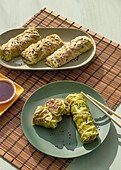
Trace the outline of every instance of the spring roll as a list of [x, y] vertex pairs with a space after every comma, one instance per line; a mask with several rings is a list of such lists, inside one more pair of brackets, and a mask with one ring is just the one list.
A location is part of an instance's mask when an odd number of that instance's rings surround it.
[[26, 30], [22, 33], [13, 38], [10, 39], [7, 43], [3, 44], [0, 48], [0, 58], [6, 61], [9, 61], [15, 57], [19, 56], [20, 54], [21, 56], [22, 51], [23, 51], [30, 45], [37, 42], [40, 38], [40, 36], [37, 30], [38, 29], [33, 28], [35, 27], [30, 27], [30, 28]]
[[26, 50], [22, 52], [23, 61], [30, 65], [35, 64], [41, 60], [45, 58], [50, 55], [59, 48], [63, 46], [64, 44], [60, 37], [58, 35], [54, 34], [53, 34], [49, 36], [48, 36], [45, 38], [39, 41], [35, 44], [30, 45]]
[[38, 106], [34, 114], [32, 122], [33, 125], [38, 125], [43, 126], [47, 128], [56, 128], [59, 121], [60, 122], [62, 120], [62, 116], [59, 114], [55, 114], [57, 115], [52, 114], [52, 112], [50, 112], [47, 108], [42, 106]]
[[45, 60], [45, 64], [46, 64], [51, 67], [56, 68], [57, 68], [67, 63], [73, 59], [77, 58], [79, 55], [85, 52], [90, 49], [91, 49], [92, 46], [92, 42], [88, 37], [84, 36], [79, 36], [77, 37], [70, 42], [69, 42], [65, 45], [60, 48], [51, 55], [46, 58]]
[[65, 115], [64, 114], [69, 116], [70, 114], [70, 106], [67, 101], [66, 101], [59, 99], [51, 99], [47, 100], [47, 101], [45, 105], [45, 107], [49, 108], [47, 109], [54, 113], [60, 113], [61, 115]]
[[98, 134], [97, 128], [96, 127], [94, 123], [94, 119], [92, 117], [89, 109], [85, 99], [84, 100], [83, 94], [79, 93], [80, 94], [69, 94], [66, 99], [67, 102], [70, 103], [72, 116], [73, 116], [73, 121], [75, 122], [79, 135], [80, 133], [81, 140], [83, 144], [87, 143], [91, 143], [92, 142], [97, 138]]
[[66, 115], [70, 115], [70, 105], [65, 101], [58, 99], [49, 99], [46, 103], [44, 107], [42, 106], [38, 106], [34, 114], [32, 122], [33, 125], [38, 125], [43, 126], [47, 128], [53, 128], [55, 129], [60, 121], [62, 120], [62, 116], [65, 114]]

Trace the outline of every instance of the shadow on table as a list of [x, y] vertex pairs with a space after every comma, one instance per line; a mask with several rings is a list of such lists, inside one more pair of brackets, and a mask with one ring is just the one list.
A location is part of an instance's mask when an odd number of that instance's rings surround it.
[[107, 170], [109, 169], [117, 154], [118, 146], [119, 145], [121, 145], [121, 142], [119, 142], [121, 138], [121, 135], [117, 133], [115, 126], [112, 124], [111, 123], [111, 127], [108, 135], [105, 141], [94, 151], [88, 154], [81, 157], [75, 158], [72, 162], [68, 167], [67, 170], [71, 170], [75, 169], [76, 170], [80, 170], [80, 166], [81, 168], [81, 170], [91, 170], [89, 169], [98, 170]]
[[72, 117], [71, 116], [69, 117], [64, 116], [62, 121], [58, 125], [56, 129], [48, 129], [44, 127], [36, 126], [34, 126], [34, 128], [36, 132], [39, 137], [44, 139], [52, 144], [59, 149], [63, 149], [61, 148], [65, 147], [69, 150], [73, 150], [72, 151], [76, 148], [77, 144], [76, 137], [76, 129], [75, 125], [72, 121]]

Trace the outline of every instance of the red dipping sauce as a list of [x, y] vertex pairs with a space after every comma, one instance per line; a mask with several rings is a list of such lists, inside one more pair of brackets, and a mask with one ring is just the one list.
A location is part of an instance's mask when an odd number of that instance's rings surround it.
[[9, 82], [3, 80], [1, 81], [0, 82], [0, 102], [3, 102], [7, 100], [12, 97], [12, 96], [14, 92], [14, 88], [13, 87]]

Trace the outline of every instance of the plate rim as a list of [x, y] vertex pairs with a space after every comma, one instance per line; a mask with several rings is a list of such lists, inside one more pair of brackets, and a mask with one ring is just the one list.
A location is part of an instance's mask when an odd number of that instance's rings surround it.
[[85, 153], [81, 155], [80, 153], [80, 155], [78, 154], [73, 156], [69, 155], [71, 156], [66, 156], [62, 155], [64, 156], [58, 156], [60, 155], [56, 154], [49, 153], [45, 151], [43, 151], [37, 147], [36, 148], [36, 144], [33, 144], [26, 133], [24, 128], [23, 121], [23, 115], [24, 109], [26, 105], [26, 104], [32, 96], [36, 93], [41, 89], [48, 86], [59, 83], [71, 83], [69, 82], [74, 83], [81, 84], [87, 87], [92, 90], [93, 90], [101, 97], [104, 102], [106, 106], [108, 106], [106, 102], [102, 96], [94, 89], [87, 85], [76, 81], [66, 80], [62, 80], [64, 81], [58, 81], [46, 84], [39, 88], [30, 95], [24, 104], [22, 109], [21, 116], [21, 126], [24, 134], [26, 138], [32, 145], [33, 146], [37, 149], [43, 153], [54, 157], [61, 158], [73, 158], [86, 155], [86, 154], [90, 153], [96, 149], [103, 143], [106, 138], [108, 134], [110, 129], [111, 123], [110, 119], [107, 117], [107, 118], [109, 121], [108, 128], [108, 132], [107, 130], [104, 140], [103, 138], [103, 142], [102, 140], [99, 145], [98, 145], [93, 149], [89, 151], [88, 151]]
[[[45, 29], [51, 30], [55, 29], [56, 30], [71, 30], [75, 31], [73, 30], [79, 31], [87, 35], [92, 41], [93, 46], [94, 50], [93, 50], [91, 55], [89, 55], [93, 57], [90, 58], [89, 56], [88, 59], [83, 62], [85, 63], [81, 63], [77, 65], [71, 66], [67, 66], [56, 68], [52, 68], [48, 66], [42, 68], [40, 67], [35, 68], [37, 67], [28, 68], [28, 66], [26, 63], [24, 67], [16, 66], [12, 66], [7, 64], [7, 62], [1, 59], [0, 58], [1, 65], [7, 68], [20, 70], [60, 70], [73, 69], [81, 67], [85, 65], [92, 60], [96, 52], [96, 44], [93, 38], [90, 34], [83, 30], [75, 28], [64, 28], [48, 27], [34, 27], [39, 30], [43, 29], [47, 30]], [[21, 30], [25, 30], [29, 28], [15, 28], [13, 29], [7, 30], [7, 31], [2, 33], [1, 35], [0, 33], [0, 38], [3, 35], [12, 31]]]

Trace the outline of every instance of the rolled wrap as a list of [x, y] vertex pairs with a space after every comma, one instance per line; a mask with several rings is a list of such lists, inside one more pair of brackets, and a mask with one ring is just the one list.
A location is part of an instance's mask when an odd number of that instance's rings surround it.
[[22, 33], [13, 38], [10, 39], [7, 43], [3, 44], [0, 48], [0, 58], [6, 61], [9, 61], [15, 57], [19, 56], [20, 54], [21, 56], [22, 51], [23, 51], [30, 45], [37, 42], [41, 37], [40, 36], [37, 30], [38, 29], [33, 28], [35, 27], [30, 27], [30, 28], [26, 30]]
[[48, 99], [44, 107], [42, 106], [38, 106], [34, 114], [32, 122], [33, 125], [38, 125], [43, 126], [47, 128], [56, 128], [58, 124], [62, 119], [62, 117], [65, 113], [65, 115], [70, 115], [70, 105], [65, 101], [58, 99]]
[[47, 128], [56, 128], [59, 121], [60, 122], [62, 120], [62, 116], [60, 114], [56, 115], [53, 115], [52, 112], [50, 112], [47, 108], [42, 106], [38, 106], [34, 114], [32, 122], [33, 125], [38, 125], [43, 126]]
[[78, 58], [76, 57], [90, 49], [92, 46], [92, 42], [88, 37], [84, 36], [79, 36], [77, 37], [70, 42], [67, 43], [67, 44], [60, 48], [51, 55], [46, 58], [45, 60], [45, 64], [51, 67], [56, 68], [57, 68], [67, 63], [73, 59]]
[[70, 114], [70, 106], [67, 101], [66, 101], [59, 99], [51, 99], [47, 100], [47, 101], [45, 105], [45, 107], [47, 107], [51, 112], [56, 113], [60, 113], [61, 115], [65, 115], [64, 114], [69, 116]]
[[54, 34], [50, 35], [45, 38], [43, 38], [43, 39], [39, 41], [35, 44], [30, 45], [26, 50], [22, 52], [23, 61], [30, 65], [35, 64], [39, 61], [45, 58], [50, 55], [59, 48], [63, 46], [64, 44], [60, 37], [58, 35]]
[[96, 127], [94, 123], [94, 119], [92, 117], [89, 109], [85, 99], [84, 100], [83, 94], [79, 93], [79, 94], [74, 93], [76, 94], [69, 94], [66, 99], [67, 102], [70, 103], [71, 108], [71, 112], [73, 116], [73, 121], [75, 122], [79, 135], [80, 133], [81, 140], [83, 144], [87, 143], [91, 143], [92, 142], [97, 138], [98, 134], [97, 128]]

